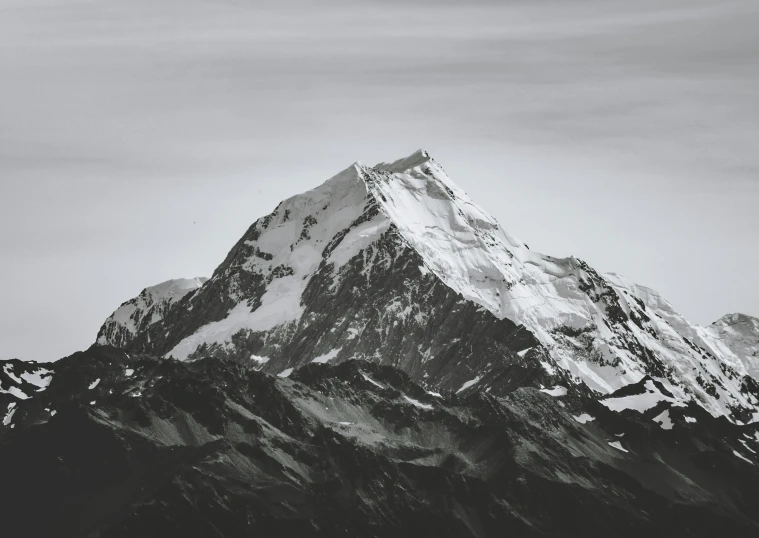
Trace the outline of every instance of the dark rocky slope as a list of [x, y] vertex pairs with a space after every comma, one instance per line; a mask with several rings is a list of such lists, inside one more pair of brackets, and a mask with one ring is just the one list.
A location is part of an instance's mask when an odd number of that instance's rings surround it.
[[[16, 410], [0, 436], [1, 518], [5, 537], [204, 537], [465, 536], [699, 537], [759, 535], [759, 472], [754, 464], [759, 445], [756, 425], [739, 426], [711, 416], [697, 405], [663, 401], [642, 413], [632, 410], [616, 412], [581, 391], [554, 396], [539, 389], [542, 366], [525, 361], [520, 382], [497, 398], [481, 390], [432, 395], [399, 369], [363, 361], [307, 365], [280, 379], [223, 357], [183, 362], [128, 353], [109, 347], [96, 347], [49, 365], [53, 378], [47, 388], [15, 403]], [[610, 398], [645, 396], [662, 388], [643, 381]], [[672, 428], [666, 430], [650, 418], [666, 409]]]

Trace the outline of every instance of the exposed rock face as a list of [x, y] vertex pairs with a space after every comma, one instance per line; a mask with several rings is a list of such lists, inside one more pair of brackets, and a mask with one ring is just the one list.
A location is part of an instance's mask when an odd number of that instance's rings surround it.
[[482, 391], [432, 393], [416, 383], [401, 369], [353, 359], [337, 364], [310, 364], [293, 371], [288, 378], [272, 376], [223, 357], [184, 362], [134, 354], [101, 345], [49, 365], [50, 384], [20, 403], [9, 424], [0, 428], [0, 472], [4, 500], [0, 507], [4, 533], [16, 537], [206, 537], [285, 536], [312, 537], [355, 536], [529, 537], [756, 536], [759, 530], [755, 500], [759, 485], [757, 425], [737, 425], [708, 414], [699, 405], [678, 400], [661, 382], [646, 377], [598, 402], [586, 388], [567, 395], [560, 387], [541, 390], [525, 375], [520, 386], [497, 398]]
[[154, 322], [123, 326], [111, 319], [101, 331], [98, 343], [123, 346], [128, 350], [185, 359], [215, 356], [251, 363], [264, 371], [278, 374], [307, 363], [364, 359], [401, 368], [415, 380], [432, 388], [503, 391], [514, 384], [503, 372], [514, 367], [525, 351], [542, 366], [546, 385], [567, 377], [597, 392], [604, 395], [649, 376], [658, 379], [679, 399], [697, 402], [712, 414], [743, 422], [759, 419], [759, 396], [755, 379], [757, 346], [725, 329], [693, 327], [652, 290], [637, 286], [616, 275], [602, 275], [577, 258], [559, 259], [532, 252], [526, 245], [503, 230], [496, 221], [467, 197], [426, 152], [420, 151], [404, 159], [371, 167], [355, 164], [317, 188], [282, 202], [272, 213], [253, 224], [202, 288], [171, 302]]

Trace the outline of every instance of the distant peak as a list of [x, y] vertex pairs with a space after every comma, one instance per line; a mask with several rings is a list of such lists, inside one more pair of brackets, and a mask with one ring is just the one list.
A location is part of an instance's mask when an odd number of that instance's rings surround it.
[[391, 163], [382, 162], [377, 164], [374, 168], [391, 173], [397, 173], [407, 171], [431, 161], [432, 159], [428, 152], [424, 149], [420, 149], [406, 157], [397, 160]]
[[713, 323], [713, 325], [724, 325], [747, 324], [754, 324], [759, 325], [759, 318], [744, 314], [740, 313], [730, 313], [732, 314], [727, 314], [718, 320]]

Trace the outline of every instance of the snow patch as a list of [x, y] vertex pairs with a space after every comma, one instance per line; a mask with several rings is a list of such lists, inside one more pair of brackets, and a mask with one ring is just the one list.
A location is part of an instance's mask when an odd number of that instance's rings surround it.
[[251, 354], [250, 359], [260, 364], [264, 364], [270, 361], [269, 357], [262, 356], [252, 355]]
[[573, 419], [581, 424], [585, 424], [594, 420], [596, 419], [590, 415], [586, 413], [584, 413], [578, 416], [573, 416]]
[[686, 423], [695, 423], [697, 422], [696, 418], [691, 417], [687, 416], [684, 416]]
[[100, 382], [100, 378], [98, 378], [87, 387], [91, 390], [97, 387], [97, 386]]
[[462, 385], [456, 392], [457, 394], [463, 391], [472, 386], [481, 380], [482, 376], [476, 376], [475, 378], [464, 383]]
[[622, 447], [621, 443], [618, 441], [614, 441], [612, 442], [608, 442], [609, 445], [617, 449], [626, 453], [629, 453], [629, 451]]
[[384, 389], [385, 387], [381, 384], [377, 382], [364, 373], [362, 371], [361, 373], [362, 377], [368, 382], [377, 387], [380, 388]]
[[616, 412], [620, 412], [628, 409], [632, 409], [641, 413], [654, 407], [660, 402], [665, 401], [670, 403], [676, 407], [686, 407], [682, 400], [670, 397], [659, 391], [650, 379], [645, 384], [646, 392], [639, 394], [615, 398], [608, 398], [599, 402], [611, 410]]
[[551, 389], [540, 389], [540, 391], [554, 397], [561, 397], [567, 395], [567, 388], [560, 386], [556, 386]]
[[315, 363], [323, 364], [328, 362], [333, 359], [338, 355], [342, 348], [338, 348], [332, 350], [326, 354], [319, 356], [315, 358], [310, 362]]
[[425, 404], [416, 400], [405, 395], [404, 394], [404, 399], [406, 400], [413, 405], [421, 409], [428, 410], [432, 410], [433, 406], [429, 404]]
[[134, 373], [134, 369], [128, 368], [125, 371], [125, 375], [128, 377], [132, 376]]
[[657, 416], [652, 419], [652, 420], [660, 425], [662, 429], [669, 430], [673, 428], [674, 424], [671, 419], [669, 415], [669, 410], [665, 410]]
[[738, 452], [734, 450], [733, 449], [733, 454], [739, 458], [753, 465], [754, 465], [754, 462], [753, 462], [749, 459]]
[[16, 411], [16, 403], [14, 402], [10, 402], [12, 403], [8, 404], [7, 411], [3, 420], [3, 426], [7, 426], [11, 424], [12, 418]]
[[293, 371], [293, 368], [287, 368], [279, 373], [278, 375], [277, 373], [277, 377], [284, 378], [286, 378], [290, 376]]

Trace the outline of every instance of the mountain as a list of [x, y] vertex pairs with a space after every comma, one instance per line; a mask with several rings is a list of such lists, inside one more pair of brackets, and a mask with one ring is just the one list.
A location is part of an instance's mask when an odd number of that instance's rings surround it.
[[160, 283], [121, 305], [104, 323], [93, 347], [50, 364], [0, 360], [0, 519], [3, 535], [24, 538], [241, 538], [251, 536], [299, 538], [439, 536], [443, 538], [550, 537], [598, 538], [759, 536], [759, 320], [735, 313], [705, 328], [691, 324], [657, 293], [615, 274], [601, 274], [578, 258], [555, 258], [533, 252], [467, 197], [425, 151], [372, 167], [356, 163], [317, 188], [288, 199], [249, 228], [210, 277]]
[[[602, 396], [651, 376], [682, 401], [695, 401], [710, 413], [741, 423], [759, 420], [758, 352], [759, 328], [745, 323], [739, 331], [720, 326], [704, 328], [690, 324], [655, 292], [614, 274], [602, 275], [578, 258], [557, 258], [536, 253], [506, 231], [449, 179], [442, 167], [422, 149], [404, 159], [371, 167], [356, 163], [317, 188], [285, 200], [272, 213], [254, 222], [205, 284], [167, 304], [157, 317], [145, 322], [150, 303], [113, 315], [100, 330], [98, 343], [118, 346], [130, 351], [187, 360], [210, 356], [237, 360], [281, 376], [306, 363], [361, 359], [399, 367], [424, 386], [453, 391], [486, 390], [495, 395], [506, 394], [514, 386], [512, 371], [528, 360], [544, 365], [540, 377], [547, 386], [564, 382], [571, 391], [581, 384]], [[142, 324], [131, 319], [134, 312], [140, 312]]]
[[[301, 366], [286, 378], [266, 374], [228, 357], [208, 357], [188, 362], [131, 353], [107, 346], [96, 346], [48, 365], [49, 382], [18, 405], [0, 430], [0, 474], [2, 478], [0, 512], [4, 535], [17, 538], [68, 537], [132, 538], [199, 537], [401, 537], [424, 535], [456, 538], [537, 537], [630, 538], [644, 536], [710, 538], [715, 536], [754, 537], [758, 532], [759, 425], [736, 425], [670, 393], [663, 382], [646, 377], [598, 401], [588, 388], [571, 395], [557, 388], [540, 390], [530, 376], [499, 398], [480, 390], [459, 394], [427, 390], [399, 368], [354, 360]], [[23, 363], [4, 363], [13, 376], [22, 376]], [[543, 370], [538, 362], [529, 369]]]

